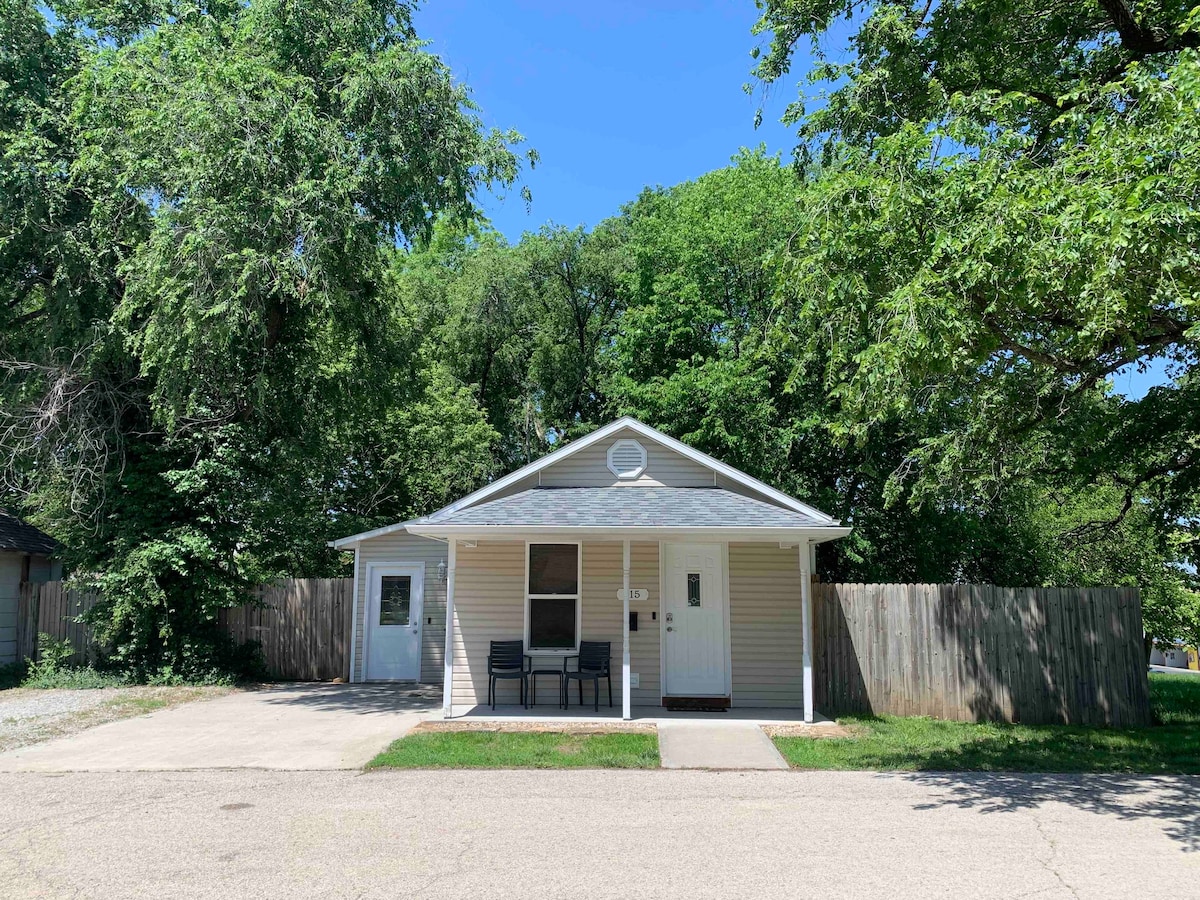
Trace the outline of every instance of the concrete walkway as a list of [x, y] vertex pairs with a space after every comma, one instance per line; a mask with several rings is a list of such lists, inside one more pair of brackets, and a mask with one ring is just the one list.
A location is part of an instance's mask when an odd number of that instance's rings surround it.
[[360, 767], [434, 711], [437, 705], [420, 691], [401, 686], [296, 684], [249, 690], [101, 725], [77, 734], [0, 754], [0, 772], [135, 771], [245, 768], [288, 770], [351, 769]]
[[788, 765], [770, 740], [758, 725], [745, 722], [705, 722], [663, 721], [657, 725], [662, 768], [671, 769], [708, 769], [761, 770], [788, 769]]

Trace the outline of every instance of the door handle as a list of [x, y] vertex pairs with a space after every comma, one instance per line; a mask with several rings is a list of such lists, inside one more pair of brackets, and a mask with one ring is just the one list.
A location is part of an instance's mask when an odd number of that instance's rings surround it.
[[669, 626], [666, 629], [667, 632], [671, 632], [673, 631], [673, 627]]

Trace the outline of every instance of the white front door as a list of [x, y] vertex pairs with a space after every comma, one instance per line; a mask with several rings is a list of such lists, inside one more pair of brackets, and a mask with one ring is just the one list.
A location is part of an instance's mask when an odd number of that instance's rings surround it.
[[665, 581], [663, 592], [665, 663], [665, 695], [670, 696], [729, 696], [726, 649], [725, 581], [722, 546], [717, 544], [671, 544], [665, 544]]
[[365, 648], [365, 679], [370, 681], [419, 680], [420, 674], [424, 565], [373, 565], [368, 567], [367, 587], [368, 591]]

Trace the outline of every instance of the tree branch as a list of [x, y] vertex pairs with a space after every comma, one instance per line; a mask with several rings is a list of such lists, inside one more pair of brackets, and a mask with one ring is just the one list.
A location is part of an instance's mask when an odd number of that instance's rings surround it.
[[1122, 47], [1139, 59], [1155, 53], [1172, 52], [1184, 49], [1200, 47], [1200, 33], [1192, 32], [1185, 32], [1181, 34], [1172, 34], [1160, 28], [1143, 26], [1135, 18], [1132, 12], [1123, 0], [1100, 0], [1100, 5], [1114, 26], [1120, 38]]

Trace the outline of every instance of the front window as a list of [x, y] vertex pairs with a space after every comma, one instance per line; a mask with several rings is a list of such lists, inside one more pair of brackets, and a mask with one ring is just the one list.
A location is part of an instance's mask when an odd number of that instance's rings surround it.
[[530, 650], [575, 650], [578, 645], [578, 616], [580, 573], [580, 544], [528, 544], [528, 576], [527, 593], [528, 615], [528, 646]]

